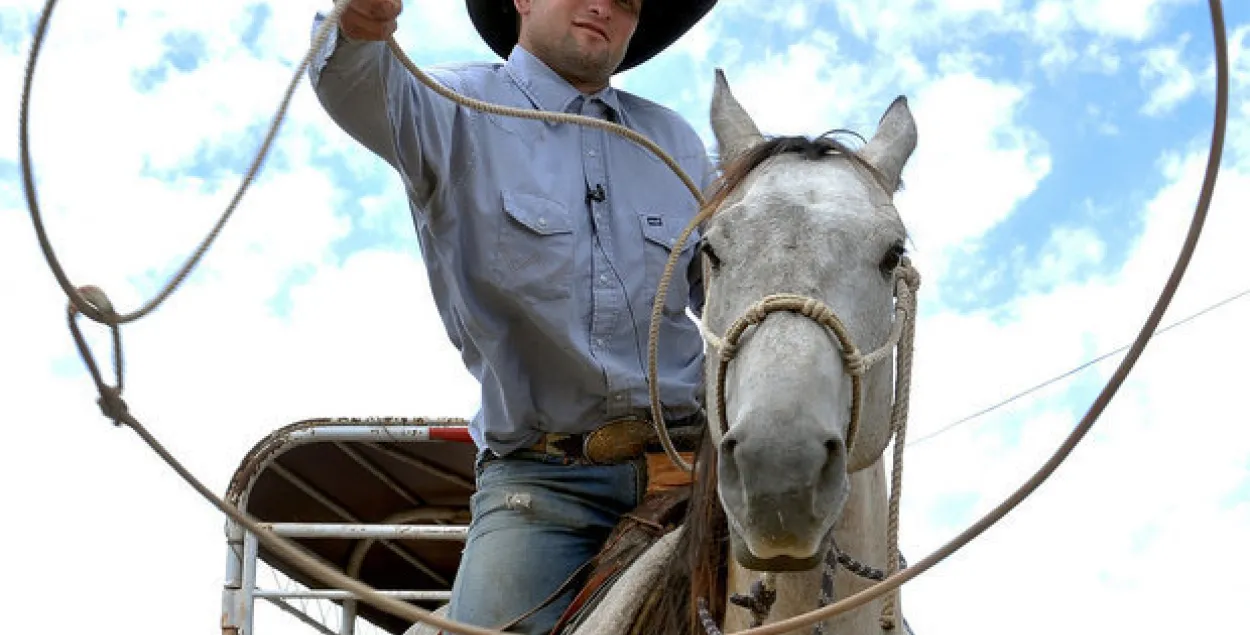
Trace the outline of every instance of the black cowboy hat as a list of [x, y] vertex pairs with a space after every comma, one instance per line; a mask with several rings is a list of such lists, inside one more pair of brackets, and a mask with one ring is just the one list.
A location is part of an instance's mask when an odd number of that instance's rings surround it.
[[[644, 0], [638, 24], [627, 51], [616, 72], [625, 71], [646, 61], [673, 43], [688, 31], [716, 4], [717, 0]], [[495, 53], [504, 58], [508, 57], [517, 41], [517, 14], [512, 0], [465, 0], [471, 20], [481, 36]]]

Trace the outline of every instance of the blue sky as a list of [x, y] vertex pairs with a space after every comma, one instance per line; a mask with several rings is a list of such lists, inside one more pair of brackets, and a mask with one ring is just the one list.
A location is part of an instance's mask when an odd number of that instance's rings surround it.
[[[910, 437], [915, 438], [1133, 339], [1165, 278], [1196, 200], [1213, 110], [1212, 47], [1205, 3], [1189, 0], [974, 1], [866, 0], [755, 3], [726, 0], [686, 38], [649, 64], [618, 77], [618, 85], [679, 110], [712, 145], [706, 114], [713, 69], [720, 66], [765, 133], [814, 133], [847, 126], [867, 135], [894, 95], [909, 96], [921, 138], [897, 204], [915, 239], [914, 255], [924, 277]], [[476, 404], [475, 390], [435, 320], [401, 188], [393, 173], [334, 127], [303, 84], [261, 176], [195, 275], [158, 313], [126, 330], [131, 402], [209, 483], [223, 483], [248, 448], [272, 429], [306, 416], [391, 414], [468, 415]], [[1215, 598], [1179, 585], [1158, 565], [1180, 553], [1228, 572], [1250, 564], [1232, 543], [1250, 531], [1250, 425], [1239, 397], [1249, 345], [1238, 329], [1250, 319], [1248, 298], [1158, 338], [1089, 440], [1039, 495], [974, 547], [907, 587], [905, 606], [918, 633], [992, 633], [1007, 618], [1024, 633], [1108, 629], [1159, 632], [1226, 628], [1221, 613], [1204, 609], [1250, 592], [1244, 580], [1217, 572]], [[33, 126], [36, 167], [51, 234], [75, 281], [100, 283], [124, 309], [146, 300], [190, 252], [233, 195], [307, 42], [315, 1], [157, 4], [97, 0], [59, 5], [37, 82]], [[132, 598], [125, 585], [156, 581], [177, 590], [128, 626], [133, 633], [215, 632], [221, 567], [220, 519], [133, 441], [101, 420], [63, 324], [63, 300], [37, 251], [20, 189], [15, 134], [0, 157], [0, 296], [14, 302], [0, 334], [0, 393], [16, 417], [13, 446], [34, 449], [0, 466], [0, 483], [26, 483], [38, 473], [37, 487], [3, 490], [17, 507], [56, 526], [106, 518], [93, 545], [55, 528], [24, 540], [85, 564], [76, 580], [109, 590], [82, 600], [87, 615], [109, 615]], [[914, 561], [1000, 500], [1045, 459], [1088, 406], [1118, 357], [908, 450], [903, 547]], [[1228, 145], [1211, 221], [1168, 322], [1250, 287], [1240, 260], [1250, 194], [1250, 4], [1225, 3], [1234, 71]], [[408, 2], [396, 38], [422, 66], [493, 56], [474, 35], [459, 1]], [[16, 127], [18, 90], [38, 5], [27, 0], [0, 2], [0, 82], [9, 96], [0, 117]], [[151, 537], [151, 554], [103, 547], [134, 540], [118, 521], [127, 516], [179, 533]], [[66, 582], [34, 556], [19, 554], [16, 565], [38, 589]], [[33, 630], [48, 599], [19, 592], [18, 630]], [[261, 616], [263, 634], [304, 632], [274, 610]], [[180, 563], [164, 562], [163, 548], [187, 554]], [[1083, 565], [1073, 570], [1053, 567], [1060, 556]]]

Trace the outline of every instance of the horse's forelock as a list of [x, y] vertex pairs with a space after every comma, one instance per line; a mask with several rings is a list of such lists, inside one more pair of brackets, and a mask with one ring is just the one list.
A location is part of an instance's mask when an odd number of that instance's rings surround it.
[[869, 171], [879, 183], [883, 183], [880, 172], [858, 152], [834, 136], [839, 133], [852, 135], [862, 141], [863, 137], [849, 130], [834, 129], [816, 138], [794, 135], [773, 137], [755, 145], [732, 161], [723, 162], [720, 167], [721, 174], [707, 200], [707, 207], [718, 210], [730, 195], [734, 193], [751, 174], [768, 160], [783, 155], [796, 154], [810, 161], [817, 161], [834, 156], [846, 157]]

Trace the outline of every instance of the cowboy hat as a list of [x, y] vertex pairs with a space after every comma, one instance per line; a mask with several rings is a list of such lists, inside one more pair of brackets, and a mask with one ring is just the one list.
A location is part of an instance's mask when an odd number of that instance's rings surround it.
[[[699, 21], [715, 5], [717, 0], [644, 0], [637, 26], [626, 53], [616, 72], [621, 72], [643, 63], [672, 44]], [[470, 18], [478, 32], [492, 50], [501, 57], [507, 58], [517, 41], [517, 16], [513, 0], [466, 0]]]

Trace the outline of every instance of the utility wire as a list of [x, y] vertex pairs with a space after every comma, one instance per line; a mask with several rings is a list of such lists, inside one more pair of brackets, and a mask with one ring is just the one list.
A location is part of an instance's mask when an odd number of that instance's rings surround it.
[[[911, 447], [932, 439], [972, 420], [996, 410], [1052, 384], [1071, 376], [1089, 367], [1126, 350], [1130, 345], [1125, 345], [1088, 361], [1074, 368], [1005, 399], [995, 404], [959, 419], [940, 428], [935, 431], [905, 443], [905, 447]], [[1250, 289], [1246, 289], [1167, 326], [1156, 331], [1154, 335], [1160, 335], [1250, 294]]]

